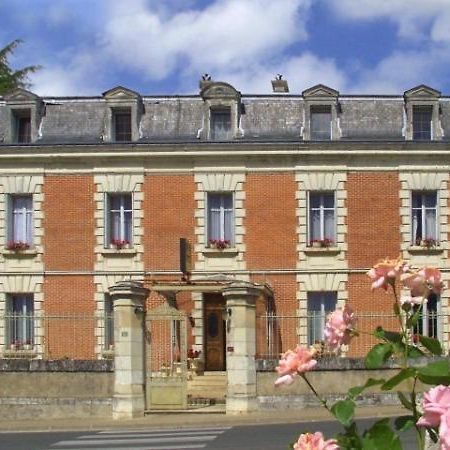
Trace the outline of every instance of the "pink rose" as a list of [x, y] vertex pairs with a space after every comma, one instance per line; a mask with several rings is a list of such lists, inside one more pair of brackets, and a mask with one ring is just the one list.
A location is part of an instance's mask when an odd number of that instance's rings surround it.
[[443, 450], [450, 450], [450, 410], [448, 410], [441, 416], [440, 429], [439, 427], [440, 449]]
[[449, 410], [450, 406], [450, 387], [442, 385], [440, 385], [430, 389], [429, 391], [425, 393], [422, 401], [423, 413], [422, 417], [418, 420], [417, 425], [419, 426], [436, 428], [439, 427], [441, 420], [441, 416]]
[[343, 309], [336, 309], [329, 317], [325, 327], [324, 335], [326, 343], [332, 350], [337, 351], [343, 344], [348, 345], [352, 337], [351, 332], [354, 328], [356, 324], [356, 319], [352, 310], [347, 304]]
[[371, 269], [366, 274], [373, 280], [372, 285], [372, 290], [378, 288], [382, 288], [387, 290], [389, 284], [393, 285], [397, 276], [398, 276], [401, 271], [404, 264], [403, 260], [399, 258], [395, 260], [390, 260], [386, 258], [386, 259], [378, 263]]
[[317, 432], [313, 434], [309, 433], [305, 433], [300, 435], [298, 441], [294, 444], [293, 449], [296, 450], [340, 450], [336, 440], [332, 439], [325, 441], [323, 434], [321, 432]]
[[413, 302], [416, 304], [422, 303], [419, 300], [427, 297], [432, 292], [439, 295], [443, 287], [443, 284], [441, 280], [441, 274], [438, 268], [426, 267], [419, 270], [402, 275], [402, 281], [405, 287], [411, 290], [411, 297], [417, 301]]
[[276, 380], [275, 385], [278, 386], [282, 384], [292, 384], [297, 374], [312, 370], [318, 362], [313, 357], [316, 352], [314, 349], [309, 350], [309, 349], [303, 347], [297, 346], [295, 351], [289, 350], [283, 355], [279, 362], [279, 366], [276, 368], [280, 377]]

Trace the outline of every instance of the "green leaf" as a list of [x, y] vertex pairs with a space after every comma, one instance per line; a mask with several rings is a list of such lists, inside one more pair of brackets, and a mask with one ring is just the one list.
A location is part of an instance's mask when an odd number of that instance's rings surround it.
[[415, 359], [426, 356], [425, 353], [415, 346], [410, 345], [406, 348], [408, 348], [408, 358]]
[[378, 326], [373, 334], [380, 339], [382, 339], [392, 343], [397, 343], [402, 342], [402, 336], [401, 334], [397, 332], [393, 332], [384, 330], [381, 326]]
[[444, 359], [434, 362], [430, 363], [423, 367], [417, 369], [418, 377], [421, 381], [427, 384], [441, 384], [450, 385], [450, 368], [448, 359]]
[[410, 415], [406, 416], [401, 416], [396, 418], [394, 422], [395, 429], [398, 431], [402, 431], [403, 432], [408, 430], [414, 427], [416, 422], [414, 416]]
[[382, 390], [390, 390], [399, 384], [403, 381], [415, 375], [415, 370], [411, 368], [405, 368], [385, 382], [381, 387]]
[[399, 438], [391, 428], [389, 424], [389, 419], [382, 419], [374, 424], [373, 426], [364, 433], [363, 442], [363, 449], [366, 450], [402, 450], [402, 446]]
[[412, 402], [407, 399], [404, 393], [398, 391], [397, 394], [400, 401], [404, 407], [408, 410], [413, 411], [413, 406]]
[[377, 379], [369, 378], [364, 385], [351, 388], [348, 391], [348, 396], [352, 398], [354, 398], [361, 394], [365, 389], [378, 385], [385, 383], [385, 379]]
[[337, 402], [332, 406], [331, 410], [333, 414], [336, 418], [344, 427], [348, 427], [352, 424], [354, 413], [355, 404], [352, 400], [346, 399], [348, 400], [342, 400]]
[[393, 351], [392, 344], [388, 343], [379, 343], [370, 350], [366, 356], [365, 360], [365, 364], [366, 368], [371, 369], [377, 369], [391, 356]]
[[421, 335], [419, 335], [419, 340], [422, 345], [433, 354], [438, 356], [442, 355], [443, 350], [442, 349], [440, 342], [436, 339]]

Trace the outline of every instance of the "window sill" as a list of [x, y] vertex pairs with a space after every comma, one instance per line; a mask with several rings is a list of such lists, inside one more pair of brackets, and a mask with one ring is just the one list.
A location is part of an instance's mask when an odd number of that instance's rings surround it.
[[445, 250], [441, 247], [430, 247], [430, 248], [419, 246], [410, 246], [407, 251], [411, 254], [439, 254], [443, 252]]
[[218, 249], [214, 248], [206, 248], [201, 252], [205, 255], [210, 256], [236, 256], [239, 252], [239, 250], [233, 247], [233, 248]]
[[135, 255], [138, 251], [134, 248], [124, 248], [120, 249], [112, 248], [105, 248], [101, 250], [101, 254], [104, 255], [110, 255], [114, 256], [119, 255]]
[[34, 248], [29, 248], [31, 249], [21, 250], [12, 250], [4, 249], [2, 252], [3, 256], [8, 257], [19, 257], [17, 258], [24, 257], [33, 257], [37, 255], [38, 253], [36, 249]]
[[340, 254], [341, 250], [339, 247], [331, 246], [333, 247], [305, 247], [303, 250], [304, 253], [308, 255], [330, 255], [328, 256]]
[[3, 354], [3, 358], [10, 358], [14, 359], [25, 358], [33, 358], [37, 356], [37, 353], [35, 349], [31, 349], [27, 350], [23, 349], [17, 350], [13, 350], [7, 349], [9, 350], [4, 350]]

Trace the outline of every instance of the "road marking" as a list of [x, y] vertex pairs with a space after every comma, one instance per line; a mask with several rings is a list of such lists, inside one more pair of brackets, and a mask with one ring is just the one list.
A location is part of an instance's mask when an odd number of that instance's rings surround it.
[[172, 432], [181, 433], [193, 431], [206, 431], [208, 432], [225, 431], [229, 430], [233, 427], [202, 427], [201, 428], [197, 427], [167, 428], [151, 429], [152, 430], [144, 429], [135, 429], [129, 430], [131, 429], [119, 430], [109, 430], [99, 431], [98, 434], [132, 434], [147, 433]]
[[[177, 436], [184, 435], [182, 436], [209, 435], [215, 434], [216, 435], [223, 434], [226, 430], [220, 430], [218, 431], [214, 431], [214, 433], [211, 431], [191, 431], [165, 432], [167, 433], [159, 432], [148, 432], [132, 433], [114, 434], [114, 439], [119, 438], [144, 437], [156, 437]], [[91, 435], [76, 437], [80, 440], [89, 439], [104, 439], [108, 435], [102, 434], [96, 435]]]
[[79, 440], [72, 440], [60, 441], [52, 445], [52, 447], [66, 447], [75, 445], [83, 447], [91, 445], [101, 445], [114, 444], [118, 445], [133, 444], [155, 444], [160, 443], [181, 442], [212, 441], [218, 436], [214, 435], [206, 435], [204, 436], [179, 436], [155, 438], [132, 438], [131, 435], [129, 439], [105, 439], [101, 440], [91, 439], [87, 439], [83, 441]]

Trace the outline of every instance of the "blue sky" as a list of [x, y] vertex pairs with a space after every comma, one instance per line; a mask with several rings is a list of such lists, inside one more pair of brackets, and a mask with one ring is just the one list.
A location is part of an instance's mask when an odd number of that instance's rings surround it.
[[214, 80], [228, 81], [244, 94], [263, 94], [272, 92], [270, 81], [279, 72], [288, 80], [291, 93], [297, 94], [318, 83], [324, 83], [344, 93], [363, 94], [399, 94], [423, 82], [450, 96], [450, 0], [126, 0], [0, 0], [0, 47], [18, 37], [25, 41], [10, 61], [16, 67], [38, 63], [44, 68], [29, 79], [33, 85], [31, 90], [41, 95], [97, 95], [119, 84], [144, 94], [185, 94], [198, 92], [198, 81], [202, 73], [210, 73]]

